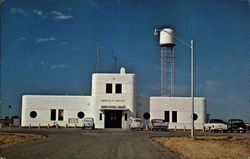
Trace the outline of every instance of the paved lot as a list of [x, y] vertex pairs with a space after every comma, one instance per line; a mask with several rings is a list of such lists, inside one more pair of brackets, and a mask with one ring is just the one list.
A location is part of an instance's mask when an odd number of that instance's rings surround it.
[[[15, 129], [2, 129], [1, 131], [30, 133], [41, 134], [48, 136], [46, 138], [26, 143], [21, 143], [17, 144], [7, 145], [0, 147], [0, 156], [9, 159], [24, 158], [22, 159], [33, 158], [49, 159], [58, 158], [103, 158], [112, 159], [123, 158], [152, 159], [152, 158], [156, 159], [171, 158], [171, 159], [178, 158], [177, 156], [152, 141], [151, 137], [156, 136], [169, 136], [175, 134], [168, 132], [149, 132], [120, 130], [98, 130], [90, 131], [92, 130], [83, 131], [80, 129], [57, 129], [59, 130], [51, 129], [48, 130], [44, 129], [30, 129], [21, 130]], [[185, 133], [178, 133], [178, 135], [185, 135]]]
[[[5, 145], [0, 147], [0, 157], [5, 157], [8, 159], [15, 159], [19, 158], [23, 159], [34, 158], [38, 159], [71, 158], [95, 158], [106, 159], [132, 158], [141, 159], [139, 158], [148, 159], [163, 159], [168, 158], [173, 159], [178, 158], [176, 155], [152, 141], [151, 137], [176, 136], [186, 136], [190, 134], [190, 132], [164, 132], [136, 131], [132, 131], [117, 129], [93, 130], [69, 129], [4, 129], [0, 129], [0, 131], [29, 133], [46, 135], [44, 136], [48, 136], [42, 139], [30, 142], [17, 144]], [[199, 135], [208, 135], [205, 133], [201, 133], [200, 131]]]

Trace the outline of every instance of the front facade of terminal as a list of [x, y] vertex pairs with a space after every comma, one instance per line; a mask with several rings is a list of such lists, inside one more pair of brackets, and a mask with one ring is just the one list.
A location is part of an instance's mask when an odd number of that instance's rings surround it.
[[[22, 98], [21, 126], [51, 126], [55, 125], [62, 126], [82, 126], [82, 120], [86, 117], [90, 117], [94, 118], [95, 126], [97, 128], [119, 128], [128, 129], [130, 124], [131, 118], [139, 117], [143, 119], [143, 114], [147, 112], [151, 115], [151, 119], [163, 119], [169, 123], [170, 128], [190, 128], [191, 120], [190, 115], [192, 114], [188, 104], [192, 99], [188, 97], [150, 97], [150, 106], [144, 106], [136, 107], [135, 78], [135, 74], [126, 73], [124, 68], [121, 68], [120, 73], [96, 73], [92, 74], [92, 89], [91, 96], [70, 96], [66, 95], [62, 96], [56, 95], [24, 95]], [[195, 112], [198, 118], [195, 122], [195, 128], [202, 129], [205, 122], [206, 112], [206, 103], [204, 98], [195, 98]], [[148, 121], [144, 120], [144, 124]]]

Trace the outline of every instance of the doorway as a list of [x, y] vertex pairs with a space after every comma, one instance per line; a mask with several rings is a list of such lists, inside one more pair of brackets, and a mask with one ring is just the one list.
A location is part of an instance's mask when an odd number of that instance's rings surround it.
[[105, 110], [105, 128], [121, 128], [122, 111], [120, 110]]

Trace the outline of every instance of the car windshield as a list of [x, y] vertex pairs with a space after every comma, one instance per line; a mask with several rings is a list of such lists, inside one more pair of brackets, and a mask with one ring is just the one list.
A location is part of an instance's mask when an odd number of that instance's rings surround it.
[[211, 118], [210, 123], [226, 123], [222, 120], [218, 119], [212, 119]]
[[154, 123], [164, 123], [164, 120], [159, 119], [155, 119], [151, 121]]
[[133, 120], [136, 122], [141, 122], [141, 120], [135, 119], [137, 120]]
[[84, 121], [88, 122], [92, 122], [92, 118], [88, 118], [84, 119]]
[[241, 120], [232, 120], [231, 122], [235, 124], [243, 124], [245, 123]]

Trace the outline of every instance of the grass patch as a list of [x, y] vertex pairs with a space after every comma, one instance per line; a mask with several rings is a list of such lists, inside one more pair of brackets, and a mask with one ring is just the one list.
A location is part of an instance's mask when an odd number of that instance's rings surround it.
[[32, 134], [16, 133], [0, 133], [0, 146], [2, 145], [14, 143], [26, 142], [38, 139], [45, 137], [41, 135]]
[[171, 151], [178, 154], [181, 157], [188, 159], [247, 159], [250, 155], [250, 138], [248, 137], [226, 136], [202, 136], [198, 137], [181, 137], [159, 138], [154, 138], [153, 140], [158, 143], [167, 148]]

